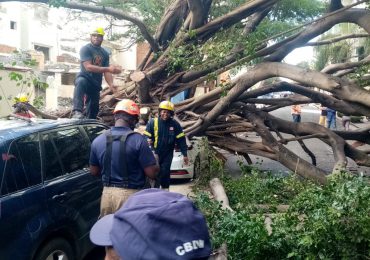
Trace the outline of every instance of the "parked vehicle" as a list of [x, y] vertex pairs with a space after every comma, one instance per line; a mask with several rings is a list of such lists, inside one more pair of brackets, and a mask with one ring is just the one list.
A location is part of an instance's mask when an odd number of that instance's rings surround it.
[[200, 174], [202, 157], [201, 156], [201, 150], [200, 139], [195, 139], [189, 142], [187, 139], [188, 149], [189, 165], [184, 165], [183, 161], [183, 157], [179, 149], [176, 147], [174, 151], [174, 154], [171, 166], [171, 179], [195, 179]]
[[74, 120], [70, 119], [58, 120], [37, 120], [32, 122], [16, 119], [8, 120], [0, 119], [0, 235], [0, 259], [5, 260], [11, 259], [24, 260], [67, 259], [69, 260], [80, 259], [93, 247], [89, 239], [89, 230], [98, 218], [102, 185], [99, 179], [89, 174], [88, 165], [89, 154], [91, 141], [108, 127], [93, 120]]

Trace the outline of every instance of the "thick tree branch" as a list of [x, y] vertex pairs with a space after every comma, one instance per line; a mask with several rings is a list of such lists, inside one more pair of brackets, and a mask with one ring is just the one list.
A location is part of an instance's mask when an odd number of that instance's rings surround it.
[[162, 17], [161, 21], [157, 28], [155, 35], [155, 38], [163, 48], [167, 46], [174, 37], [181, 27], [183, 23], [189, 12], [188, 6], [186, 1], [180, 0], [176, 0], [168, 7], [165, 13]]
[[189, 35], [184, 36], [177, 44], [184, 43], [190, 41], [197, 40], [197, 41], [201, 40], [205, 40], [212, 36], [221, 29], [226, 29], [239, 22], [243, 19], [252, 14], [258, 12], [262, 11], [266, 9], [275, 4], [279, 0], [255, 0], [250, 2], [249, 2], [242, 6], [225, 15], [218, 18], [195, 30], [195, 38]]
[[215, 107], [207, 114], [201, 127], [197, 129], [194, 128], [187, 130], [190, 135], [198, 134], [206, 129], [212, 122], [216, 118], [233, 102], [245, 91], [258, 82], [269, 78], [278, 76], [282, 77], [286, 77], [309, 86], [316, 87], [326, 91], [332, 92], [338, 98], [363, 105], [363, 109], [370, 115], [370, 109], [366, 107], [370, 104], [370, 93], [363, 89], [355, 86], [339, 78], [330, 77], [323, 73], [307, 70], [291, 65], [279, 63], [261, 63], [243, 75], [234, 83], [235, 85], [228, 93], [226, 97], [221, 98]]
[[309, 42], [307, 43], [303, 46], [301, 47], [314, 46], [318, 46], [331, 44], [344, 40], [349, 39], [362, 38], [366, 38], [370, 37], [370, 35], [368, 34], [348, 34], [350, 35], [346, 35], [326, 40], [314, 42]]
[[354, 68], [369, 64], [370, 64], [370, 56], [369, 56], [364, 59], [360, 61], [356, 62], [348, 62], [344, 63], [330, 64], [320, 71], [324, 73], [332, 74], [340, 70], [345, 70]]
[[[306, 27], [299, 35], [287, 43], [277, 48], [275, 52], [265, 59], [267, 61], [281, 61], [284, 57], [298, 46], [306, 45], [308, 41], [321, 34], [327, 31], [335, 25], [339, 23], [343, 23], [347, 22], [356, 24], [363, 28], [366, 32], [370, 33], [370, 24], [367, 22], [370, 18], [370, 11], [363, 9], [352, 9], [338, 12], [334, 15], [331, 15], [325, 18], [318, 21], [310, 26]], [[273, 48], [273, 46], [268, 48]]]

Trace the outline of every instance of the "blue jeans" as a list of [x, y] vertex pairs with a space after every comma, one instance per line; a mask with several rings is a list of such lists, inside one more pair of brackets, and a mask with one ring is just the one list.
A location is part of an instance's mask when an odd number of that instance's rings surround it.
[[83, 112], [84, 102], [84, 97], [86, 94], [86, 117], [90, 119], [96, 119], [97, 115], [99, 111], [99, 107], [100, 89], [97, 88], [92, 84], [86, 78], [82, 77], [77, 77], [75, 81], [75, 84], [73, 100], [73, 111], [78, 111]]
[[336, 113], [328, 113], [327, 116], [327, 128], [331, 129], [335, 129], [337, 128], [336, 125]]
[[301, 122], [301, 115], [299, 114], [292, 114], [293, 120], [293, 122], [297, 122], [297, 123]]

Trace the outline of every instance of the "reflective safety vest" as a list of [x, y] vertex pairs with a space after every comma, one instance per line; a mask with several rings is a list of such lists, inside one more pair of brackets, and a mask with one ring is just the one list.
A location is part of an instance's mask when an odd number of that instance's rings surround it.
[[157, 151], [162, 151], [167, 150], [165, 151], [173, 150], [176, 142], [178, 143], [182, 152], [186, 154], [187, 149], [186, 144], [185, 135], [179, 123], [171, 119], [167, 122], [160, 122], [159, 118], [155, 118], [149, 122], [147, 126], [146, 131], [144, 131], [144, 135], [145, 135], [153, 141], [153, 148]]

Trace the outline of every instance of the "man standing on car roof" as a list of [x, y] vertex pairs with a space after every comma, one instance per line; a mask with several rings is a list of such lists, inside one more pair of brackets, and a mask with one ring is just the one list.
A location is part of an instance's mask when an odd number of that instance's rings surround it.
[[184, 164], [188, 165], [189, 161], [187, 154], [187, 148], [185, 135], [181, 126], [176, 120], [172, 118], [174, 115], [174, 104], [169, 101], [162, 101], [159, 106], [159, 117], [150, 120], [144, 133], [148, 138], [149, 142], [154, 150], [155, 153], [158, 157], [158, 162], [160, 167], [160, 171], [156, 181], [155, 187], [157, 188], [161, 186], [164, 189], [168, 190], [170, 183], [170, 169], [172, 161], [175, 144], [179, 146], [183, 156]]
[[130, 195], [144, 188], [146, 180], [146, 176], [151, 179], [155, 179], [159, 169], [155, 158], [145, 138], [140, 134], [133, 131], [134, 128], [138, 121], [139, 113], [139, 108], [137, 104], [128, 99], [124, 99], [117, 103], [113, 113], [116, 125], [96, 138], [91, 145], [90, 164], [90, 168], [91, 174], [97, 176], [101, 174], [104, 188], [101, 200], [101, 208], [100, 217], [116, 212]]
[[113, 83], [113, 78], [112, 74], [117, 74], [121, 73], [121, 66], [113, 65], [109, 65], [109, 54], [105, 49], [101, 47], [105, 33], [103, 28], [99, 27], [90, 33], [90, 43], [82, 47], [80, 51], [80, 72], [75, 80], [75, 86], [73, 98], [73, 118], [81, 119], [84, 118], [83, 112], [84, 102], [84, 98], [86, 95], [86, 117], [92, 119], [96, 119], [99, 109], [99, 104], [100, 92], [102, 88], [102, 76], [104, 73], [104, 77], [111, 91], [115, 94], [116, 88]]

